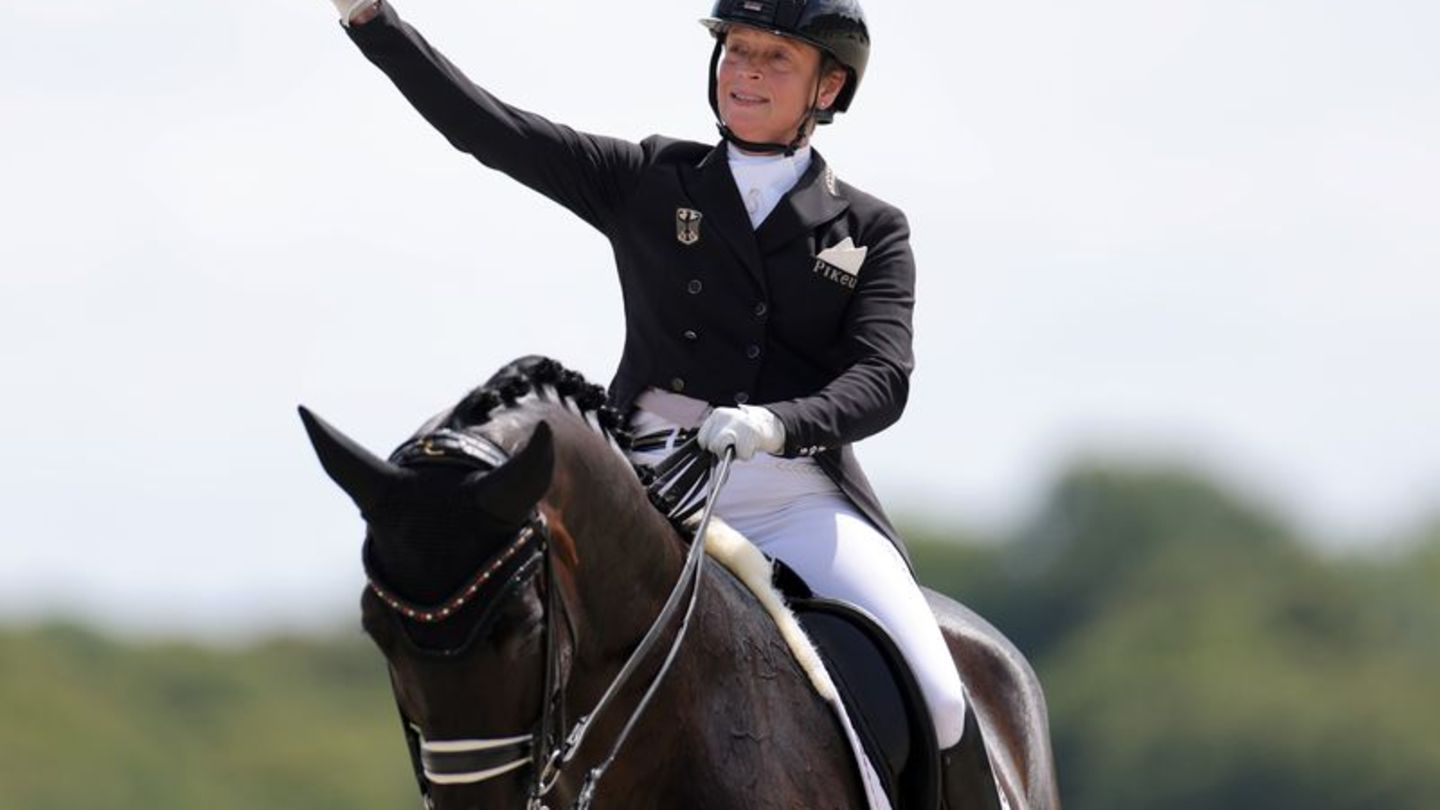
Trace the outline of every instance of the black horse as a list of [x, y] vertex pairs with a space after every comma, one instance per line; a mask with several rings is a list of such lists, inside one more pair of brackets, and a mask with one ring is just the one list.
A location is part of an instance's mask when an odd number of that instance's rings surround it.
[[[452, 408], [431, 419], [385, 462], [302, 408], [301, 416], [325, 470], [359, 506], [368, 528], [363, 554], [370, 583], [362, 599], [363, 626], [384, 654], [422, 792], [433, 808], [632, 808], [864, 808], [863, 789], [835, 716], [815, 694], [771, 620], [747, 589], [716, 565], [703, 570], [685, 599], [677, 599], [695, 561], [680, 533], [653, 505], [623, 451], [623, 419], [604, 404], [604, 392], [551, 360], [529, 357], [511, 364]], [[986, 750], [946, 754], [975, 759], [976, 782], [994, 780], [1011, 810], [1059, 808], [1043, 695], [1028, 663], [998, 631], [954, 601], [928, 593], [968, 690]], [[949, 790], [945, 807], [994, 807], [994, 787], [977, 784]], [[675, 608], [693, 597], [693, 616]], [[655, 700], [637, 713], [650, 690]]]

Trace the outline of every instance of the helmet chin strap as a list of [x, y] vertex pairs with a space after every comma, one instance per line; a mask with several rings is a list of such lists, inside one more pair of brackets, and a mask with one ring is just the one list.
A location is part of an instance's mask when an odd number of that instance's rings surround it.
[[756, 142], [746, 140], [740, 137], [729, 128], [720, 113], [718, 99], [718, 66], [725, 44], [725, 37], [717, 36], [710, 63], [709, 80], [709, 98], [711, 107], [716, 117], [719, 132], [725, 140], [748, 152], [763, 154], [782, 154], [787, 157], [792, 156], [805, 144], [812, 124], [819, 112], [818, 104], [824, 75], [817, 77], [815, 96], [809, 109], [801, 121], [795, 138], [788, 144]]

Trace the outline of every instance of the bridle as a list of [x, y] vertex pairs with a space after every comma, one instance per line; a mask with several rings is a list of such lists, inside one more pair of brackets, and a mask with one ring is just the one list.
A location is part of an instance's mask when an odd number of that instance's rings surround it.
[[[398, 705], [415, 774], [426, 809], [435, 807], [431, 789], [436, 785], [477, 784], [530, 766], [526, 810], [550, 810], [547, 799], [578, 752], [597, 717], [604, 713], [638, 670], [678, 614], [682, 617], [664, 660], [603, 759], [588, 771], [573, 806], [577, 810], [589, 810], [597, 787], [671, 667], [689, 626], [697, 599], [704, 558], [705, 535], [717, 495], [727, 479], [735, 450], [728, 448], [707, 477], [712, 485], [678, 580], [656, 619], [594, 707], [566, 730], [565, 695], [568, 679], [561, 676], [557, 618], [563, 615], [573, 646], [576, 628], [554, 576], [549, 528], [537, 505], [508, 543], [488, 560], [453, 596], [436, 605], [417, 605], [404, 600], [380, 584], [371, 565], [369, 541], [364, 554], [369, 589], [399, 617], [429, 626], [452, 619], [460, 611], [480, 609], [480, 616], [460, 647], [441, 652], [446, 658], [462, 654], [494, 622], [498, 608], [540, 573], [547, 599], [544, 611], [545, 679], [540, 716], [530, 733], [498, 738], [429, 741]], [[479, 470], [499, 468], [510, 455], [483, 435], [439, 428], [406, 442], [391, 455], [390, 462], [400, 466], [457, 465]], [[681, 465], [662, 465], [662, 479], [672, 470], [678, 475]]]

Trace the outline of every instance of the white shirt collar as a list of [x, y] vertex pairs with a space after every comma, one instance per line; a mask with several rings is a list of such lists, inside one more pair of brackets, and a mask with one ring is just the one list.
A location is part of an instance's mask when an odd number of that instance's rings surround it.
[[788, 192], [795, 187], [808, 169], [813, 157], [811, 148], [807, 145], [798, 150], [793, 156], [777, 155], [748, 155], [741, 152], [732, 142], [727, 147], [729, 165], [753, 227], [758, 228]]

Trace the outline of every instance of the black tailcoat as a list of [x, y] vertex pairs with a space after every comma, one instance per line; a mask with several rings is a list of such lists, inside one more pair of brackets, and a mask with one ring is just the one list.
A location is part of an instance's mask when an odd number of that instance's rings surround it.
[[[896, 422], [905, 405], [913, 362], [911, 317], [914, 303], [914, 266], [905, 216], [897, 209], [838, 180], [818, 152], [798, 184], [756, 230], [751, 225], [729, 167], [725, 147], [654, 136], [638, 143], [583, 133], [505, 104], [471, 82], [386, 4], [378, 18], [345, 30], [366, 56], [384, 72], [425, 119], [458, 148], [563, 205], [605, 234], [614, 248], [626, 315], [626, 344], [609, 393], [615, 405], [625, 412], [649, 385], [721, 405], [748, 403], [769, 407], [785, 425], [785, 456], [813, 456], [857, 508], [906, 553], [854, 456], [851, 444]], [[847, 239], [867, 252], [856, 274], [818, 257]]]

